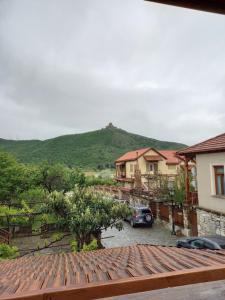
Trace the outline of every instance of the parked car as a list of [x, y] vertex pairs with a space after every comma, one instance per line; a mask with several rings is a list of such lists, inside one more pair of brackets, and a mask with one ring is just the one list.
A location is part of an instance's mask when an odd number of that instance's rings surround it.
[[154, 218], [152, 212], [150, 208], [145, 206], [137, 206], [133, 207], [129, 207], [133, 210], [133, 214], [126, 219], [126, 221], [128, 221], [132, 227], [134, 227], [138, 224], [145, 225], [152, 227], [153, 221], [154, 223]]
[[211, 236], [193, 237], [181, 239], [177, 241], [177, 247], [181, 248], [181, 247], [185, 248], [194, 249], [203, 249], [218, 250], [225, 249], [225, 237], [224, 237], [216, 235], [215, 236]]

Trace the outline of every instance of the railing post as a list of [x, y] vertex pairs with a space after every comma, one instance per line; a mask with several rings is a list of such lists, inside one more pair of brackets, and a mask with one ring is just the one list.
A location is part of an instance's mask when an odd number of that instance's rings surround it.
[[190, 224], [190, 218], [189, 213], [190, 215], [190, 211], [189, 207], [185, 206], [183, 206], [183, 220], [184, 228], [184, 232], [183, 232], [185, 236], [189, 236], [191, 235]]

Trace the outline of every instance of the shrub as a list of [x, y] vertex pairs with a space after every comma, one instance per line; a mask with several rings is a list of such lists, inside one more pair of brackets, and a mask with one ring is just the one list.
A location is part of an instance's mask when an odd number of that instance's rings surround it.
[[18, 248], [14, 246], [10, 246], [6, 244], [0, 244], [0, 259], [9, 259], [16, 258], [19, 254]]
[[85, 251], [90, 251], [97, 250], [98, 248], [98, 244], [96, 239], [93, 239], [88, 245], [86, 244], [85, 243], [82, 249], [82, 251], [87, 252]]
[[44, 247], [48, 247], [49, 246], [49, 242], [46, 238], [44, 241]]
[[63, 236], [63, 233], [57, 232], [55, 234], [54, 232], [51, 238], [53, 242], [61, 240]]
[[28, 225], [30, 223], [29, 218], [30, 217], [14, 216], [17, 215], [22, 214], [27, 211], [23, 209], [10, 208], [6, 206], [2, 205], [1, 207], [0, 205], [0, 226], [5, 227], [9, 226], [8, 225], [8, 220], [10, 224], [24, 225]]
[[73, 252], [77, 252], [78, 250], [78, 244], [76, 240], [71, 240], [70, 243], [72, 253]]
[[98, 177], [90, 176], [86, 176], [86, 186], [103, 185], [113, 186], [117, 186], [119, 184], [112, 178], [103, 178], [99, 176]]
[[19, 195], [19, 200], [21, 201], [23, 200], [31, 206], [33, 207], [35, 206], [39, 207], [40, 203], [45, 201], [46, 197], [46, 192], [43, 188], [39, 187], [34, 187], [36, 188], [32, 188], [26, 191], [25, 191]]

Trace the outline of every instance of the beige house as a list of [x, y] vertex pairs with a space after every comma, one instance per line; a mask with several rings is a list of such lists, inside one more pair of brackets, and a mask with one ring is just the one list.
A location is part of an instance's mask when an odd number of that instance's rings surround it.
[[196, 160], [197, 175], [198, 203], [197, 213], [198, 231], [199, 235], [212, 234], [217, 234], [225, 236], [225, 182], [224, 178], [225, 162], [225, 134], [220, 135], [198, 144], [180, 151], [179, 154], [185, 156], [186, 160]]
[[158, 174], [174, 176], [178, 173], [179, 168], [183, 160], [179, 155], [177, 155], [175, 150], [158, 150], [151, 148], [145, 148], [136, 150], [125, 153], [115, 161], [116, 167], [116, 179], [121, 182], [124, 182], [125, 187], [131, 188], [134, 181], [135, 171], [136, 169], [140, 170], [142, 181], [143, 188], [147, 190], [147, 175], [151, 175]]

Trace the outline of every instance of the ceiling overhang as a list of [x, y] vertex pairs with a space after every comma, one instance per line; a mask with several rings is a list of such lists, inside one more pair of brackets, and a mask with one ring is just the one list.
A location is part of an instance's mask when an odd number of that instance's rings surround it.
[[225, 0], [144, 0], [146, 1], [159, 3], [164, 4], [177, 6], [187, 8], [199, 10], [209, 12], [223, 14], [225, 14]]

